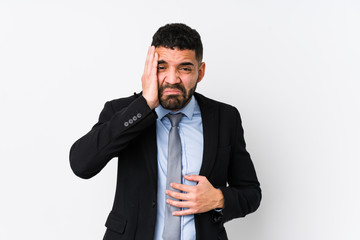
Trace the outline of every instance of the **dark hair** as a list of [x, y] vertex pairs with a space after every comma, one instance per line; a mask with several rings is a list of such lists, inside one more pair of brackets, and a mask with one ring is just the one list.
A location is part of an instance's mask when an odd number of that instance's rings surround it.
[[153, 39], [151, 45], [157, 47], [164, 47], [173, 49], [177, 48], [181, 50], [195, 50], [195, 55], [198, 62], [202, 62], [203, 52], [203, 48], [200, 35], [196, 30], [191, 28], [184, 24], [180, 23], [173, 23], [171, 24], [167, 24], [159, 28], [155, 34], [153, 35]]

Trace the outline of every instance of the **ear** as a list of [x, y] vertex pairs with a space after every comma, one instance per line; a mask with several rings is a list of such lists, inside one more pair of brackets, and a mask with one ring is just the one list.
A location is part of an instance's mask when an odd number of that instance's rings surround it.
[[205, 74], [205, 62], [201, 62], [199, 68], [198, 73], [198, 77], [197, 82], [199, 83], [203, 78]]

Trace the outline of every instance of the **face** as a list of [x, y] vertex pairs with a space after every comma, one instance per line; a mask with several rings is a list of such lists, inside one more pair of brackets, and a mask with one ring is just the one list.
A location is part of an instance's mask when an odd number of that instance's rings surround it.
[[193, 50], [180, 50], [175, 48], [173, 49], [162, 47], [157, 47], [156, 50], [159, 56], [158, 67], [159, 95], [159, 99], [160, 103], [164, 108], [176, 111], [184, 107], [190, 100], [196, 88], [198, 82], [202, 81], [205, 71], [205, 63], [200, 63], [196, 60], [195, 51]]

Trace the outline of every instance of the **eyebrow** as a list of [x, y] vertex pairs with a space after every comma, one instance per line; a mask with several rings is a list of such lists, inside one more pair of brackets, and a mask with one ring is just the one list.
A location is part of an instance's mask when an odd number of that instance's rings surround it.
[[[179, 66], [190, 66], [188, 65], [194, 66], [194, 64], [190, 62], [182, 62], [184, 63], [180, 63]], [[163, 60], [159, 60], [158, 63], [159, 64], [166, 64], [167, 62]]]
[[181, 66], [188, 66], [189, 65], [194, 66], [194, 64], [190, 62], [186, 62], [178, 64]]

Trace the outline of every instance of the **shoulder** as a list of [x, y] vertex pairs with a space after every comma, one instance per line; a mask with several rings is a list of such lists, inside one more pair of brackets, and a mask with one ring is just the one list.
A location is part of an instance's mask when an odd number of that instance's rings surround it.
[[237, 108], [227, 103], [222, 102], [206, 97], [205, 96], [201, 94], [196, 92], [195, 94], [194, 92], [195, 97], [197, 100], [200, 107], [201, 108], [211, 109], [220, 111], [220, 113], [231, 114], [231, 115], [234, 114], [238, 115], [239, 114]]

